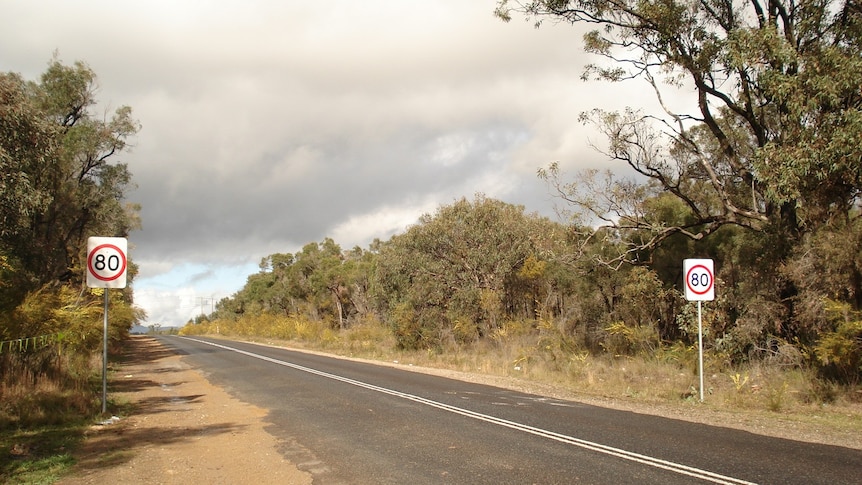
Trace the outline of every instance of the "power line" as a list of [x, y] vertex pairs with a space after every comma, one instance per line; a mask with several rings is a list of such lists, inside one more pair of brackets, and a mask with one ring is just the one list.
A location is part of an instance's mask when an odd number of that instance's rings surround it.
[[214, 313], [214, 307], [216, 299], [215, 297], [196, 297], [200, 302], [200, 314], [205, 315], [204, 309], [204, 305], [207, 301], [210, 305], [210, 314]]

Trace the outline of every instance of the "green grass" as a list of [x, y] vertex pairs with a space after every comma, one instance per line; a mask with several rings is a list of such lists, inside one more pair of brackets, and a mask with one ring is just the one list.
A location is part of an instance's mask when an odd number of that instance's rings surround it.
[[[16, 373], [6, 374], [0, 384], [0, 484], [49, 484], [59, 480], [75, 463], [74, 453], [83, 441], [85, 431], [97, 416], [100, 402], [96, 388], [101, 388], [101, 378], [97, 375], [95, 363], [99, 359], [83, 358], [75, 365], [67, 359], [57, 365], [66, 372], [62, 373], [30, 372], [24, 365], [6, 365]], [[108, 402], [112, 411], [125, 409], [129, 403]]]
[[71, 424], [48, 426], [25, 430], [4, 430], [0, 437], [0, 483], [17, 484], [50, 484], [58, 480], [75, 462], [72, 453], [79, 445], [83, 439], [85, 426], [83, 422]]

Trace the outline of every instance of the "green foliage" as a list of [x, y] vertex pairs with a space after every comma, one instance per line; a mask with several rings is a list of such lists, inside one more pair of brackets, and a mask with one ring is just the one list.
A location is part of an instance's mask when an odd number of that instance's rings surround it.
[[[69, 284], [57, 287], [47, 286], [27, 295], [20, 305], [10, 314], [0, 316], [0, 338], [5, 340], [36, 335], [61, 334], [68, 337], [63, 339], [64, 350], [76, 353], [88, 354], [99, 350], [102, 334], [104, 309], [103, 300], [103, 289], [93, 289], [81, 290], [72, 288]], [[129, 328], [142, 318], [141, 310], [133, 307], [120, 292], [109, 292], [109, 303], [111, 310], [109, 321], [109, 338], [113, 341], [118, 342], [127, 337]]]
[[[585, 2], [536, 0], [513, 5], [503, 0], [497, 6], [498, 15], [509, 20], [515, 11], [536, 19], [548, 18], [597, 26], [585, 36], [585, 49], [608, 60], [611, 65], [590, 65], [583, 76], [611, 82], [640, 78], [647, 82], [663, 102], [662, 92], [675, 86], [692, 86], [698, 95], [694, 125], [690, 111], [669, 109], [655, 117], [630, 110], [623, 114], [596, 110], [583, 118], [597, 124], [608, 137], [607, 156], [627, 164], [646, 181], [636, 184], [620, 179], [603, 184], [557, 185], [568, 199], [615, 227], [642, 230], [650, 234], [635, 246], [649, 251], [676, 233], [700, 240], [728, 224], [760, 231], [776, 230], [784, 237], [795, 238], [852, 207], [862, 181], [857, 146], [862, 127], [858, 81], [862, 72], [862, 45], [858, 11], [848, 2], [742, 2], [706, 3], [688, 0], [673, 3], [627, 0], [613, 4]], [[645, 201], [665, 193], [683, 204], [692, 218], [667, 224], [644, 217], [639, 201]], [[772, 10], [793, 15], [763, 15]]]
[[793, 320], [797, 338], [805, 345], [812, 345], [824, 331], [834, 331], [835, 311], [831, 307], [843, 305], [850, 311], [862, 310], [862, 254], [859, 250], [862, 245], [862, 220], [855, 216], [851, 218], [840, 218], [830, 222], [805, 237], [801, 244], [795, 248], [789, 261], [780, 268], [780, 274], [790, 281], [798, 292], [794, 297], [794, 309]]
[[814, 348], [814, 354], [820, 367], [820, 371], [827, 377], [835, 379], [842, 383], [849, 384], [859, 384], [862, 380], [862, 312], [850, 310], [848, 305], [828, 300], [826, 311], [837, 324], [834, 330], [823, 333]]
[[[76, 291], [68, 285], [58, 287], [47, 286], [26, 296], [23, 302], [10, 314], [0, 315], [0, 341], [11, 339], [21, 335], [50, 336], [48, 340], [33, 339], [33, 344], [22, 347], [7, 345], [0, 353], [0, 427], [54, 424], [91, 415], [95, 409], [95, 395], [89, 384], [95, 372], [93, 356], [99, 355], [102, 347], [103, 325], [103, 290]], [[110, 293], [109, 343], [114, 348], [127, 337], [130, 326], [140, 318], [139, 310], [132, 308], [117, 291]]]
[[400, 340], [409, 348], [420, 343], [437, 345], [445, 335], [452, 335], [457, 341], [466, 342], [488, 335], [502, 324], [502, 320], [516, 298], [527, 296], [512, 294], [517, 289], [530, 291], [527, 285], [515, 285], [521, 267], [532, 254], [534, 270], [537, 263], [536, 246], [530, 231], [540, 223], [537, 218], [524, 215], [523, 208], [478, 196], [473, 203], [463, 199], [450, 206], [441, 207], [434, 216], [425, 215], [403, 235], [397, 236], [383, 247], [376, 266], [376, 278], [384, 309], [411, 308], [420, 322], [417, 329], [397, 318], [392, 320]]
[[826, 217], [836, 209], [845, 210], [851, 204], [862, 179], [857, 146], [862, 134], [862, 114], [860, 110], [859, 78], [862, 73], [862, 58], [859, 41], [861, 33], [848, 28], [846, 17], [840, 24], [828, 25], [829, 19], [823, 12], [813, 13], [813, 3], [803, 3], [800, 16], [801, 37], [816, 34], [811, 28], [825, 29], [820, 40], [794, 49], [783, 37], [761, 35], [761, 43], [774, 50], [780, 51], [785, 63], [794, 69], [764, 71], [760, 80], [765, 91], [773, 96], [773, 102], [777, 107], [777, 119], [785, 129], [759, 153], [757, 168], [767, 187], [770, 197], [780, 202], [792, 202], [798, 205], [806, 223], [816, 226], [818, 218]]
[[259, 273], [249, 276], [246, 285], [234, 297], [222, 300], [217, 306], [216, 317], [223, 319], [235, 319], [247, 315], [266, 313], [281, 315], [298, 315], [311, 320], [319, 320], [340, 328], [347, 328], [351, 321], [363, 319], [371, 312], [369, 305], [369, 283], [371, 254], [358, 248], [345, 252], [332, 240], [328, 238], [320, 243], [308, 243], [296, 254], [272, 254], [261, 261]]
[[58, 425], [46, 426], [31, 430], [12, 430], [0, 434], [0, 456], [4, 456], [4, 460], [0, 461], [0, 482], [20, 484], [40, 484], [55, 483], [69, 467], [73, 465], [75, 460], [71, 453], [84, 437], [84, 426], [76, 422], [70, 425]]
[[126, 164], [110, 162], [126, 148], [127, 139], [137, 133], [138, 125], [127, 106], [122, 106], [107, 120], [91, 111], [95, 106], [96, 74], [82, 61], [68, 67], [54, 58], [38, 83], [24, 81], [17, 73], [0, 74], [0, 217], [0, 254], [11, 269], [2, 271], [3, 282], [0, 286], [0, 304], [4, 311], [10, 311], [29, 293], [49, 283], [62, 282], [80, 283], [85, 273], [82, 263], [88, 237], [95, 235], [125, 236], [138, 225], [137, 206], [125, 204], [124, 197], [133, 186]]
[[390, 322], [398, 347], [402, 349], [414, 350], [415, 349], [426, 348], [433, 344], [434, 339], [426, 335], [427, 329], [422, 326], [417, 312], [408, 302], [402, 302], [394, 305], [390, 317]]
[[[712, 304], [707, 341], [729, 366], [759, 360], [783, 366], [801, 366], [813, 345], [833, 345], [822, 349], [835, 373], [835, 354], [850, 353], [852, 338], [838, 331], [824, 301], [835, 300], [858, 312], [862, 307], [862, 262], [858, 203], [862, 188], [862, 166], [857, 148], [862, 137], [862, 27], [862, 17], [855, 3], [839, 0], [788, 2], [701, 2], [690, 0], [671, 2], [628, 0], [613, 3], [547, 0], [498, 1], [496, 14], [505, 21], [520, 13], [539, 24], [546, 18], [594, 27], [584, 38], [584, 49], [608, 62], [587, 66], [583, 78], [614, 82], [642, 79], [654, 90], [663, 110], [658, 113], [592, 111], [582, 115], [582, 121], [595, 124], [607, 137], [606, 156], [627, 165], [636, 177], [628, 179], [618, 173], [589, 170], [565, 183], [557, 163], [539, 172], [583, 220], [598, 221], [602, 226], [585, 238], [581, 253], [600, 260], [619, 272], [624, 263], [650, 266], [664, 286], [680, 287], [680, 260], [697, 256], [715, 258], [718, 271], [719, 299]], [[597, 326], [624, 343], [643, 317], [628, 314], [623, 301], [647, 301], [646, 293], [622, 295], [627, 272], [607, 273], [590, 276], [610, 319]], [[690, 339], [690, 310], [667, 296], [658, 323], [662, 340]], [[609, 346], [591, 320], [602, 320], [595, 303], [584, 299], [580, 305], [586, 341]], [[675, 87], [693, 88], [698, 100], [686, 109], [673, 109], [663, 102]], [[596, 239], [604, 243], [601, 253], [593, 249]]]
[[[361, 349], [385, 327], [398, 352], [434, 355], [450, 352], [463, 363], [465, 352], [501, 351], [508, 373], [533, 376], [542, 366], [597, 386], [608, 383], [597, 363], [620, 366], [624, 396], [646, 395], [643, 381], [651, 377], [632, 371], [631, 363], [659, 363], [676, 390], [664, 394], [689, 396], [696, 362], [696, 306], [682, 301], [682, 259], [693, 257], [713, 258], [716, 263], [717, 300], [707, 303], [703, 321], [707, 368], [731, 389], [734, 401], [782, 411], [799, 391], [799, 380], [810, 379], [809, 399], [834, 399], [830, 378], [853, 384], [859, 378], [857, 313], [862, 311], [862, 219], [857, 208], [862, 185], [858, 148], [862, 133], [860, 82], [862, 75], [862, 18], [854, 4], [838, 1], [766, 2], [624, 1], [612, 3], [565, 0], [498, 1], [496, 15], [507, 21], [517, 12], [540, 23], [544, 18], [594, 26], [585, 36], [585, 50], [609, 62], [588, 66], [583, 78], [614, 82], [642, 78], [659, 97], [661, 113], [590, 111], [580, 121], [595, 124], [608, 138], [605, 155], [629, 168], [631, 177], [612, 170], [586, 170], [567, 183], [557, 162], [538, 173], [572, 209], [568, 226], [524, 213], [524, 208], [485, 198], [462, 199], [423, 216], [403, 234], [346, 252], [331, 240], [308, 244], [295, 254], [273, 254], [262, 261], [261, 268], [234, 297], [220, 301], [215, 321], [189, 326], [188, 332], [211, 331], [325, 342], [326, 346], [340, 346], [353, 331], [350, 345]], [[698, 102], [676, 111], [665, 103], [664, 91], [677, 87], [693, 88]]]
[[39, 113], [36, 103], [31, 93], [31, 87], [17, 74], [0, 74], [0, 170], [3, 174], [0, 190], [0, 236], [6, 238], [26, 231], [30, 218], [45, 209], [52, 199], [49, 188], [38, 186], [39, 178], [57, 148], [57, 127]]
[[[138, 207], [123, 200], [133, 185], [126, 164], [113, 162], [139, 128], [126, 105], [108, 117], [92, 112], [95, 105], [96, 75], [84, 62], [66, 65], [54, 58], [37, 82], [26, 81], [16, 73], [0, 73], [0, 341], [22, 339], [27, 342], [38, 336], [51, 336], [49, 345], [0, 354], [0, 426], [30, 426], [89, 415], [95, 410], [93, 396], [89, 385], [94, 355], [101, 349], [103, 292], [84, 289], [86, 238], [97, 235], [124, 237], [138, 225]], [[132, 306], [132, 289], [111, 292], [110, 340], [113, 345], [127, 336], [130, 327], [145, 316]], [[133, 280], [138, 268], [129, 261], [128, 278]]]

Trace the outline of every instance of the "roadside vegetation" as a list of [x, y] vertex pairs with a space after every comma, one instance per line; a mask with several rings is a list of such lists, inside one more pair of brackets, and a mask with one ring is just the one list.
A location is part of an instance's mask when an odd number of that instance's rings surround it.
[[[345, 249], [331, 239], [309, 243], [297, 252], [267, 255], [242, 289], [181, 330], [185, 334], [210, 334], [281, 342], [355, 356], [515, 377], [562, 386], [593, 395], [650, 402], [693, 403], [696, 399], [696, 306], [683, 298], [682, 260], [690, 257], [715, 260], [717, 300], [703, 304], [707, 403], [714, 407], [819, 416], [858, 430], [862, 392], [862, 121], [862, 12], [856, 2], [837, 0], [782, 2], [497, 0], [498, 18], [570, 24], [595, 28], [584, 36], [585, 48], [600, 61], [585, 70], [583, 79], [610, 83], [640, 81], [657, 96], [661, 109], [656, 113], [591, 111], [578, 118], [607, 136], [601, 149], [613, 170], [565, 173], [566, 163], [551, 163], [538, 171], [560, 202], [561, 221], [526, 213], [524, 208], [477, 194], [425, 214], [405, 232], [362, 248]], [[67, 450], [80, 436], [78, 426], [98, 415], [97, 359], [100, 346], [102, 293], [85, 288], [83, 262], [89, 235], [125, 237], [139, 226], [138, 207], [124, 201], [133, 181], [121, 157], [139, 127], [126, 105], [111, 114], [95, 115], [96, 76], [84, 62], [66, 65], [54, 58], [38, 81], [0, 72], [0, 437], [0, 478], [17, 482], [46, 481], [69, 460]], [[146, 315], [134, 307], [131, 287], [111, 294], [111, 343], [115, 348]], [[665, 104], [676, 88], [695, 95], [697, 101], [682, 111]], [[21, 478], [37, 468], [44, 478]], [[129, 263], [131, 281], [138, 269]]]
[[[499, 0], [496, 13], [503, 20], [563, 23], [595, 28], [584, 36], [585, 48], [600, 61], [584, 70], [584, 79], [610, 83], [640, 81], [658, 97], [659, 113], [590, 111], [579, 120], [602, 131], [608, 142], [600, 147], [614, 171], [588, 170], [568, 175], [557, 162], [538, 171], [559, 199], [562, 223], [525, 213], [522, 207], [476, 195], [428, 213], [405, 232], [363, 248], [344, 249], [331, 239], [308, 244], [295, 254], [279, 253], [266, 257], [242, 290], [218, 303], [216, 310], [182, 331], [309, 342], [319, 348], [444, 363], [460, 367], [555, 381], [605, 395], [688, 402], [696, 394], [696, 306], [683, 298], [682, 260], [705, 257], [715, 260], [717, 300], [703, 304], [708, 401], [774, 411], [823, 409], [841, 404], [857, 410], [862, 396], [862, 226], [859, 198], [862, 187], [862, 91], [862, 14], [854, 2], [580, 2], [537, 0], [514, 2]], [[676, 88], [697, 95], [695, 104], [676, 110], [665, 102]]]
[[[95, 113], [96, 75], [85, 63], [66, 65], [54, 58], [38, 81], [28, 81], [13, 73], [0, 73], [0, 308], [0, 481], [12, 483], [50, 483], [72, 462], [71, 451], [100, 411], [103, 290], [89, 290], [84, 283], [87, 237], [99, 235], [124, 237], [137, 226], [137, 207], [122, 200], [133, 183], [125, 165], [115, 161], [138, 128], [128, 107], [121, 107], [111, 116]], [[132, 307], [132, 289], [110, 292], [111, 318], [109, 335], [112, 351], [128, 334], [128, 329], [145, 315]], [[129, 276], [133, 278], [136, 268], [130, 263]]]
[[[331, 240], [308, 244], [297, 254], [274, 254], [262, 260], [260, 273], [250, 275], [244, 289], [216, 304], [216, 311], [182, 327], [180, 335], [215, 335], [288, 345], [354, 357], [510, 377], [552, 385], [586, 395], [649, 403], [694, 404], [698, 402], [696, 303], [686, 302], [681, 291], [681, 253], [673, 280], [664, 282], [654, 269], [631, 265], [613, 269], [590, 258], [562, 261], [548, 255], [571, 253], [565, 241], [576, 236], [566, 227], [538, 216], [525, 214], [521, 208], [479, 196], [472, 201], [462, 200], [425, 217], [406, 232], [369, 248], [344, 251]], [[739, 325], [726, 322], [728, 288], [720, 275], [717, 301], [704, 303], [706, 401], [709, 406], [728, 409], [829, 416], [841, 423], [859, 421], [862, 411], [858, 373], [853, 376], [854, 340], [840, 336], [842, 326], [856, 317], [847, 306], [830, 301], [836, 329], [805, 344], [798, 340], [791, 342], [768, 326], [741, 336]], [[840, 353], [848, 365], [842, 368], [822, 356]], [[499, 287], [481, 286], [499, 280]]]

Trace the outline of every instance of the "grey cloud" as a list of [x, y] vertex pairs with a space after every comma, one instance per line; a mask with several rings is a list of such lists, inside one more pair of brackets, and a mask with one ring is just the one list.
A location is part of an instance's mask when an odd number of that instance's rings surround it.
[[[147, 258], [164, 257], [171, 254], [195, 260], [200, 257], [226, 257], [239, 249], [254, 253], [275, 242], [301, 244], [322, 239], [337, 221], [371, 212], [381, 205], [414, 199], [425, 194], [445, 194], [444, 202], [494, 188], [482, 186], [481, 181], [487, 173], [503, 172], [506, 168], [501, 156], [527, 135], [515, 126], [492, 125], [456, 134], [406, 129], [386, 143], [356, 146], [335, 141], [319, 148], [286, 146], [280, 150], [285, 154], [267, 153], [257, 160], [245, 161], [218, 175], [203, 167], [166, 176], [151, 176], [139, 181], [138, 198], [150, 201], [143, 207], [144, 231], [137, 237], [140, 256]], [[259, 247], [244, 247], [222, 242], [244, 239], [260, 240]], [[298, 152], [309, 152], [315, 155], [298, 155], [312, 160], [300, 162], [295, 175], [290, 161]], [[208, 255], [199, 254], [202, 243], [213, 252]], [[165, 181], [172, 178], [173, 182], [165, 188]]]
[[330, 235], [342, 246], [367, 245], [373, 237], [385, 238], [439, 206], [480, 192], [552, 216], [553, 202], [535, 172], [538, 167], [559, 159], [565, 167], [596, 166], [602, 160], [588, 144], [589, 130], [575, 122], [580, 111], [607, 104], [624, 106], [642, 95], [578, 81], [585, 58], [580, 45], [582, 32], [563, 24], [535, 30], [529, 22], [502, 23], [491, 15], [495, 2], [434, 1], [418, 7], [410, 2], [333, 0], [329, 2], [247, 0], [115, 2], [106, 0], [87, 2], [19, 2], [0, 0], [0, 68], [36, 79], [56, 48], [64, 62], [83, 60], [93, 68], [100, 80], [99, 98], [108, 111], [129, 104], [142, 125], [131, 152], [118, 157], [129, 165], [138, 187], [128, 198], [142, 205], [143, 230], [131, 233], [132, 256], [141, 266], [141, 278], [164, 282], [182, 265], [205, 269], [175, 276], [181, 288], [136, 289], [163, 319], [163, 308], [194, 297], [197, 285], [225, 267], [243, 268], [274, 252], [292, 252]]

